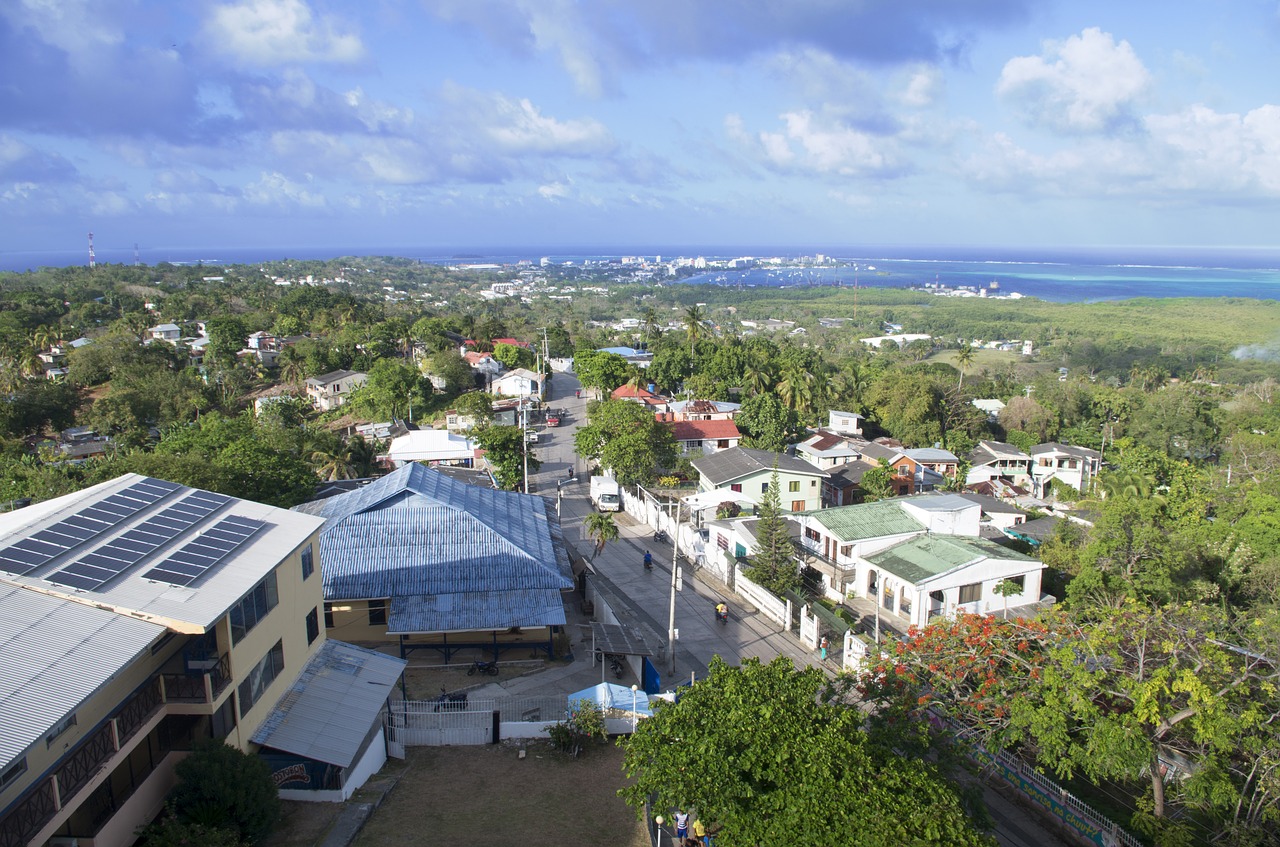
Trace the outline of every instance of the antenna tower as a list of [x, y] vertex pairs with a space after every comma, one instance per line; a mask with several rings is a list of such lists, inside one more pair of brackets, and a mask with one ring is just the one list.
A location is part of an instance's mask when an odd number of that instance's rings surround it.
[[92, 268], [96, 267], [96, 260], [93, 242], [93, 233], [89, 231], [88, 236], [89, 264], [89, 267]]
[[141, 264], [140, 262], [139, 249], [138, 245], [135, 241], [134, 248], [134, 265], [136, 266]]

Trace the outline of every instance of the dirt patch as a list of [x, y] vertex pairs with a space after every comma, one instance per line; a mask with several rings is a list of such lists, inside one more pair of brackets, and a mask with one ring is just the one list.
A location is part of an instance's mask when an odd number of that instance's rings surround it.
[[354, 847], [381, 847], [390, 843], [402, 847], [436, 847], [449, 844], [518, 845], [525, 847], [562, 847], [566, 844], [609, 844], [618, 847], [647, 847], [644, 827], [616, 793], [624, 784], [621, 749], [612, 744], [591, 747], [580, 759], [571, 759], [542, 742], [530, 742], [525, 759], [520, 760], [516, 743], [471, 747], [424, 747], [408, 749], [407, 767], [397, 785], [358, 836]]
[[260, 847], [313, 847], [320, 842], [336, 820], [344, 805], [340, 803], [330, 803], [281, 801], [281, 818], [269, 837], [260, 842]]

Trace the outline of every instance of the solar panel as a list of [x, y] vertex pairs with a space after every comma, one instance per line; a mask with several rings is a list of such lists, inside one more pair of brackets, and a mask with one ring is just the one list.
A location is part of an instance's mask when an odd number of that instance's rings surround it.
[[116, 538], [47, 577], [49, 581], [84, 590], [97, 590], [188, 530], [198, 522], [231, 501], [232, 497], [201, 491], [194, 491], [187, 496], [128, 530]]
[[0, 570], [21, 576], [39, 568], [67, 552], [112, 529], [126, 519], [183, 487], [171, 482], [148, 478], [135, 483], [124, 490], [112, 494], [100, 501], [0, 551]]
[[221, 520], [214, 526], [187, 544], [142, 576], [146, 578], [179, 586], [187, 586], [199, 579], [224, 560], [260, 529], [267, 524], [263, 521], [232, 515]]

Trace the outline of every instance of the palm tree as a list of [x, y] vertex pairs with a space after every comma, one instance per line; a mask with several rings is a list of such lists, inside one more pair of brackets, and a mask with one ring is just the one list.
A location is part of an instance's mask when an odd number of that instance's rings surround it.
[[377, 441], [366, 440], [362, 435], [357, 435], [347, 443], [347, 460], [357, 474], [357, 478], [371, 477], [376, 469], [377, 455], [381, 446]]
[[662, 336], [663, 332], [661, 323], [654, 308], [650, 307], [646, 312], [643, 321], [643, 336], [646, 341], [646, 345], [652, 341], [659, 340]]
[[706, 319], [706, 313], [697, 303], [685, 309], [684, 323], [690, 342], [690, 354], [691, 360], [695, 353], [695, 346], [702, 333], [703, 323]]
[[310, 453], [308, 457], [313, 464], [317, 474], [323, 481], [332, 481], [358, 478], [357, 471], [350, 460], [349, 451], [338, 441], [333, 446], [317, 448]]
[[585, 518], [584, 527], [586, 535], [595, 541], [595, 546], [591, 558], [594, 559], [604, 548], [607, 542], [617, 540], [619, 536], [619, 530], [614, 521], [612, 513], [602, 512], [593, 512]]
[[960, 372], [959, 382], [957, 388], [962, 387], [966, 369], [973, 363], [974, 357], [972, 347], [968, 344], [962, 344], [955, 356], [955, 360]]

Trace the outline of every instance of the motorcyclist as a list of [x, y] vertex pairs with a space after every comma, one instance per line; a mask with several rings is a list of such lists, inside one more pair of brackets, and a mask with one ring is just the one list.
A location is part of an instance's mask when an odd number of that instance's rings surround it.
[[652, 555], [650, 551], [646, 551], [643, 558], [643, 562], [645, 570], [652, 570]]
[[715, 612], [718, 619], [727, 620], [728, 612], [727, 605], [722, 601], [715, 606]]

